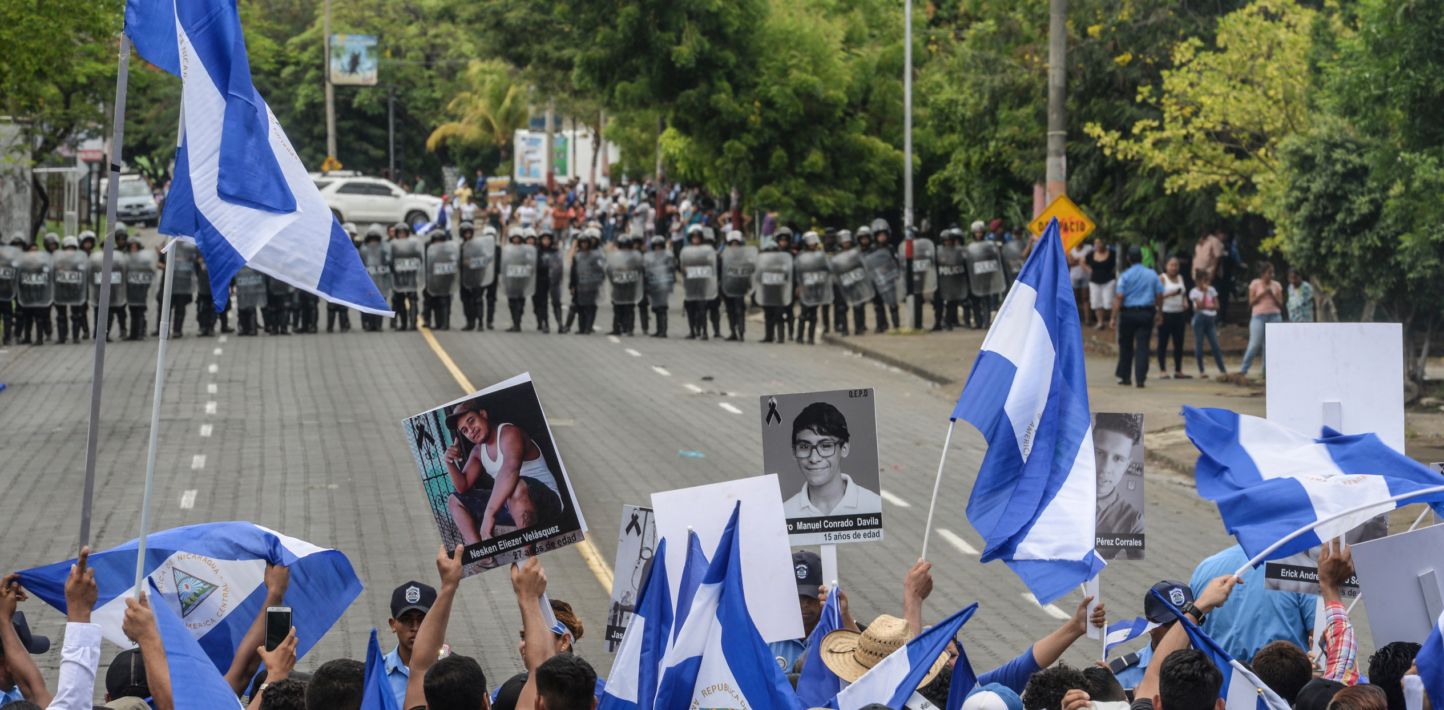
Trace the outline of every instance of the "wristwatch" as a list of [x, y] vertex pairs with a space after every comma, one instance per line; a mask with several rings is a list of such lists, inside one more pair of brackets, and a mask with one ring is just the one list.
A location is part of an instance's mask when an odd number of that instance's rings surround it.
[[1188, 602], [1179, 609], [1184, 613], [1194, 616], [1197, 620], [1197, 624], [1202, 625], [1206, 618], [1203, 612], [1192, 602]]

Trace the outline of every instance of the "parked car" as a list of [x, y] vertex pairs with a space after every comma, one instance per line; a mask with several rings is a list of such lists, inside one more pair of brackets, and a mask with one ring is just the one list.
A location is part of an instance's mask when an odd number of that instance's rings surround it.
[[339, 221], [359, 223], [376, 222], [387, 224], [398, 222], [412, 223], [432, 221], [441, 203], [441, 198], [408, 193], [392, 182], [378, 177], [363, 176], [353, 171], [335, 171], [328, 173], [311, 173], [311, 177], [326, 203]]
[[[117, 203], [117, 219], [121, 222], [131, 224], [141, 223], [146, 226], [157, 226], [159, 217], [159, 208], [152, 190], [146, 181], [139, 175], [124, 175], [120, 176], [120, 187]], [[101, 178], [100, 205], [102, 210], [106, 209], [106, 203], [109, 179]]]

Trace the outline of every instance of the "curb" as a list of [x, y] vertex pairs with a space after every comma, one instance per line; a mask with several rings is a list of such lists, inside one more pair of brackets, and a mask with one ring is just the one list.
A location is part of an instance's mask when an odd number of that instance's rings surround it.
[[821, 334], [821, 340], [826, 344], [861, 354], [863, 356], [897, 368], [941, 386], [946, 386], [954, 384], [953, 380], [904, 361], [858, 345], [854, 342], [848, 340], [831, 333]]

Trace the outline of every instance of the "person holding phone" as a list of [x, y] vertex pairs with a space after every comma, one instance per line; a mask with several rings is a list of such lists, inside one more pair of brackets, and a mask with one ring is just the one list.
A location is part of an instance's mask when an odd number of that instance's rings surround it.
[[466, 544], [472, 545], [496, 536], [498, 526], [521, 529], [550, 524], [561, 517], [563, 504], [556, 479], [537, 445], [525, 431], [511, 423], [493, 424], [487, 410], [483, 409], [479, 400], [473, 399], [455, 405], [446, 420], [446, 426], [458, 436], [443, 456], [455, 490], [448, 500], [448, 508]]

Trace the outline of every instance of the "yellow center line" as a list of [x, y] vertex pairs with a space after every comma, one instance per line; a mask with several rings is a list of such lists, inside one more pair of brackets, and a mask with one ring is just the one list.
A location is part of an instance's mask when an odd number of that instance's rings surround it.
[[[590, 539], [584, 539], [572, 546], [577, 550], [608, 594], [610, 594], [613, 585], [614, 573]], [[436, 339], [431, 330], [425, 327], [416, 328], [439, 359], [462, 389], [464, 394], [471, 394], [477, 390], [466, 376]]]

